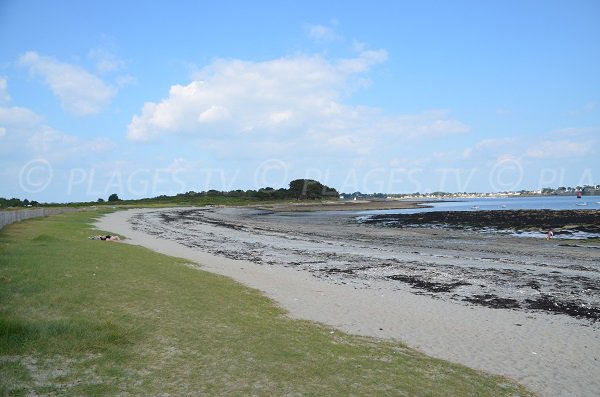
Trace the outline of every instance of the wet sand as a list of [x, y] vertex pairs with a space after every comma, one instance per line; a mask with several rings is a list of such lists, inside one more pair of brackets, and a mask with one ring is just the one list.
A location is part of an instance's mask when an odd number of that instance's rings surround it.
[[546, 296], [556, 302], [572, 302], [598, 308], [600, 250], [583, 247], [565, 247], [550, 241], [455, 230], [423, 228], [399, 229], [357, 224], [349, 216], [320, 213], [272, 212], [261, 210], [225, 208], [206, 209], [135, 210], [110, 214], [98, 222], [101, 229], [125, 235], [131, 243], [143, 245], [166, 254], [187, 258], [205, 270], [229, 276], [245, 284], [263, 291], [295, 317], [317, 321], [351, 333], [402, 341], [430, 355], [513, 378], [544, 396], [595, 396], [600, 388], [600, 328], [598, 322], [577, 312], [558, 312], [523, 304]]
[[368, 200], [344, 201], [336, 200], [338, 201], [320, 202], [296, 202], [280, 204], [270, 204], [258, 206], [258, 208], [276, 212], [302, 212], [325, 211], [364, 211], [373, 210], [396, 209], [402, 209], [419, 208], [421, 204], [426, 205], [426, 201], [400, 200]]

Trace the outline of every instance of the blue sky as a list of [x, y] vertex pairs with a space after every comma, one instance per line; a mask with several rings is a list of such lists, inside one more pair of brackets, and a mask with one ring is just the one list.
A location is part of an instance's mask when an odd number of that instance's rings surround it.
[[279, 188], [296, 178], [315, 178], [343, 192], [503, 191], [600, 183], [600, 1], [220, 1], [57, 1], [1, 0], [0, 9], [0, 196], [59, 202], [104, 199], [113, 192], [126, 199], [192, 191]]

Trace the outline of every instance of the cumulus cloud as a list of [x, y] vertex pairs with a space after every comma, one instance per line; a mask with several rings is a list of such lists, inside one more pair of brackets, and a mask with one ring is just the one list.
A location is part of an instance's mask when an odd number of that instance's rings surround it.
[[529, 157], [540, 159], [558, 159], [582, 156], [589, 154], [591, 150], [589, 143], [583, 142], [575, 142], [567, 140], [558, 140], [554, 141], [545, 141], [530, 148], [527, 153]]
[[114, 143], [107, 138], [102, 137], [91, 140], [85, 140], [73, 135], [66, 134], [56, 130], [46, 124], [43, 118], [28, 108], [13, 106], [0, 106], [0, 137], [4, 141], [0, 148], [2, 153], [13, 156], [27, 156], [32, 154], [55, 160], [62, 160], [72, 158], [80, 159], [95, 153], [103, 153], [115, 148]]
[[35, 52], [27, 52], [20, 57], [19, 64], [28, 68], [33, 75], [41, 76], [54, 95], [58, 97], [64, 110], [77, 116], [85, 116], [95, 114], [105, 108], [116, 93], [117, 89], [105, 83], [99, 78], [79, 66], [61, 62], [51, 57], [43, 56]]
[[205, 111], [201, 112], [197, 119], [201, 123], [212, 123], [222, 121], [230, 118], [231, 116], [228, 110], [225, 108], [213, 105]]
[[[365, 80], [370, 69], [388, 59], [386, 51], [360, 48], [360, 52], [351, 59], [331, 60], [318, 56], [299, 55], [260, 62], [218, 59], [197, 72], [189, 84], [172, 86], [167, 96], [159, 102], [147, 102], [129, 124], [127, 135], [130, 140], [141, 142], [156, 140], [162, 136], [177, 135], [210, 144], [212, 150], [222, 141], [231, 153], [237, 148], [262, 147], [265, 151], [273, 147], [300, 150], [365, 155], [388, 137], [397, 140], [415, 140], [468, 132], [469, 126], [452, 118], [448, 110], [434, 110], [411, 115], [387, 115], [380, 109], [363, 106], [350, 105], [343, 103], [353, 91], [361, 87], [355, 82]], [[235, 148], [230, 145], [231, 141], [237, 142]]]
[[[253, 131], [272, 131], [286, 123], [288, 130], [309, 123], [320, 123], [331, 115], [340, 111], [339, 98], [350, 73], [344, 65], [331, 63], [317, 56], [299, 56], [291, 58], [283, 58], [262, 62], [248, 62], [237, 60], [217, 60], [197, 73], [194, 80], [189, 85], [172, 85], [168, 97], [158, 103], [146, 102], [140, 115], [134, 117], [129, 126], [128, 137], [140, 141], [150, 140], [166, 132], [174, 132], [215, 137]], [[372, 57], [359, 58], [355, 62], [372, 65]]]
[[0, 106], [0, 137], [3, 141], [0, 151], [3, 155], [9, 155], [13, 157], [25, 157], [34, 155], [57, 161], [73, 159], [81, 159], [94, 154], [105, 153], [113, 149], [117, 146], [109, 139], [105, 137], [99, 137], [91, 140], [83, 139], [77, 136], [61, 132], [47, 125], [42, 118], [30, 109], [16, 106], [6, 107]]

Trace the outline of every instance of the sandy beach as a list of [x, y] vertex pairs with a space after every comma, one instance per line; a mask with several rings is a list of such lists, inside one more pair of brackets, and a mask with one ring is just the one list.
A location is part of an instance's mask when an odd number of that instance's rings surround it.
[[[128, 243], [141, 245], [162, 253], [188, 259], [192, 266], [229, 277], [263, 292], [295, 317], [320, 322], [349, 333], [401, 341], [432, 356], [512, 378], [543, 396], [597, 396], [600, 389], [600, 323], [594, 317], [600, 302], [600, 250], [588, 247], [559, 245], [554, 241], [464, 231], [425, 228], [395, 229], [357, 223], [352, 215], [326, 212], [299, 213], [288, 209], [214, 208], [174, 208], [170, 209], [143, 209], [115, 212], [100, 219], [96, 226], [100, 229], [124, 236]], [[561, 308], [573, 303], [588, 311], [551, 310], [552, 306]]]

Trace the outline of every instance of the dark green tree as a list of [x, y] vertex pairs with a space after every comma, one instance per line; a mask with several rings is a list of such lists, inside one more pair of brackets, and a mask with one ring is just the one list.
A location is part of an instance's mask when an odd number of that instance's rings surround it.
[[308, 199], [337, 198], [339, 197], [339, 193], [334, 189], [327, 186], [315, 180], [309, 179], [297, 179], [290, 182], [288, 190], [291, 197], [298, 199]]

